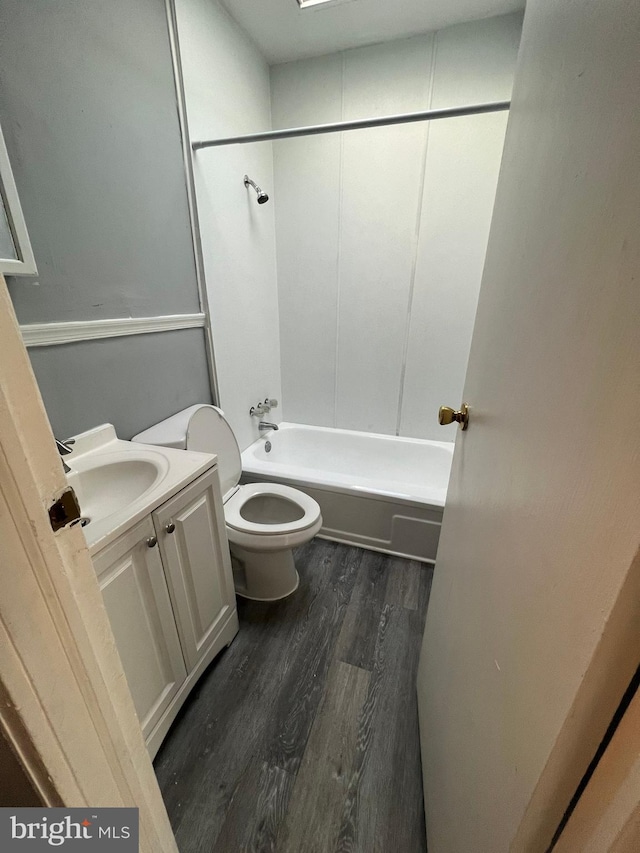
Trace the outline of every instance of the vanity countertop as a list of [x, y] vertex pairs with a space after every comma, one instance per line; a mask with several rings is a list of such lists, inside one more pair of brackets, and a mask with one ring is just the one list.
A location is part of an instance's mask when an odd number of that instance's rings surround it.
[[216, 464], [217, 457], [211, 454], [146, 445], [118, 439], [113, 425], [105, 424], [73, 437], [73, 452], [63, 458], [71, 470], [67, 475], [68, 484], [75, 489], [83, 517], [90, 520], [82, 529], [92, 557], [199, 476]]

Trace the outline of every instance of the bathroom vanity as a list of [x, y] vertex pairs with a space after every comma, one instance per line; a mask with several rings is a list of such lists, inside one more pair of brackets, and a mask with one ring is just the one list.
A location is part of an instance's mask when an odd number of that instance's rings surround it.
[[238, 620], [216, 458], [212, 455], [145, 446], [117, 440], [112, 427], [106, 425], [76, 438], [76, 449], [66, 460], [71, 468], [67, 478], [76, 491], [84, 515], [91, 518], [84, 530], [113, 632], [149, 752], [153, 758], [185, 698], [213, 658], [238, 632]]

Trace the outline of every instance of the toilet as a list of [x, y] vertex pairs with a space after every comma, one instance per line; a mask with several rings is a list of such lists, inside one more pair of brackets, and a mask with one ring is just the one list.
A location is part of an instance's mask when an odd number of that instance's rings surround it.
[[227, 534], [230, 544], [236, 593], [246, 598], [262, 601], [274, 601], [292, 594], [300, 584], [293, 557], [293, 549], [311, 540], [319, 531], [322, 525], [321, 509], [314, 499], [295, 488], [275, 483], [259, 483], [239, 485], [242, 470], [240, 450], [233, 432], [222, 411], [214, 405], [199, 404], [186, 409], [134, 436], [133, 441], [142, 443], [217, 454]]

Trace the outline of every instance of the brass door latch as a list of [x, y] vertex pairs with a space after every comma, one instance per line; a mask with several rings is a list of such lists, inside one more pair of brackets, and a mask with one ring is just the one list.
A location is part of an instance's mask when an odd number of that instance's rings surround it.
[[461, 430], [466, 430], [469, 422], [469, 406], [465, 403], [463, 403], [459, 412], [447, 406], [441, 406], [439, 410], [438, 418], [440, 425], [447, 425], [456, 422], [459, 424]]

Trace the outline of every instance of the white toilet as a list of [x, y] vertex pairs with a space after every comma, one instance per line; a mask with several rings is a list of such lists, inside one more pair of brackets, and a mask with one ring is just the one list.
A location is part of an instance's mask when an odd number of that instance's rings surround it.
[[242, 468], [240, 451], [233, 432], [222, 411], [215, 406], [200, 404], [184, 410], [135, 436], [132, 441], [217, 454], [227, 533], [231, 549], [236, 593], [253, 600], [272, 601], [288, 596], [298, 588], [299, 578], [294, 562], [292, 549], [311, 540], [322, 527], [321, 511], [317, 502], [297, 489], [276, 483], [239, 484]]

